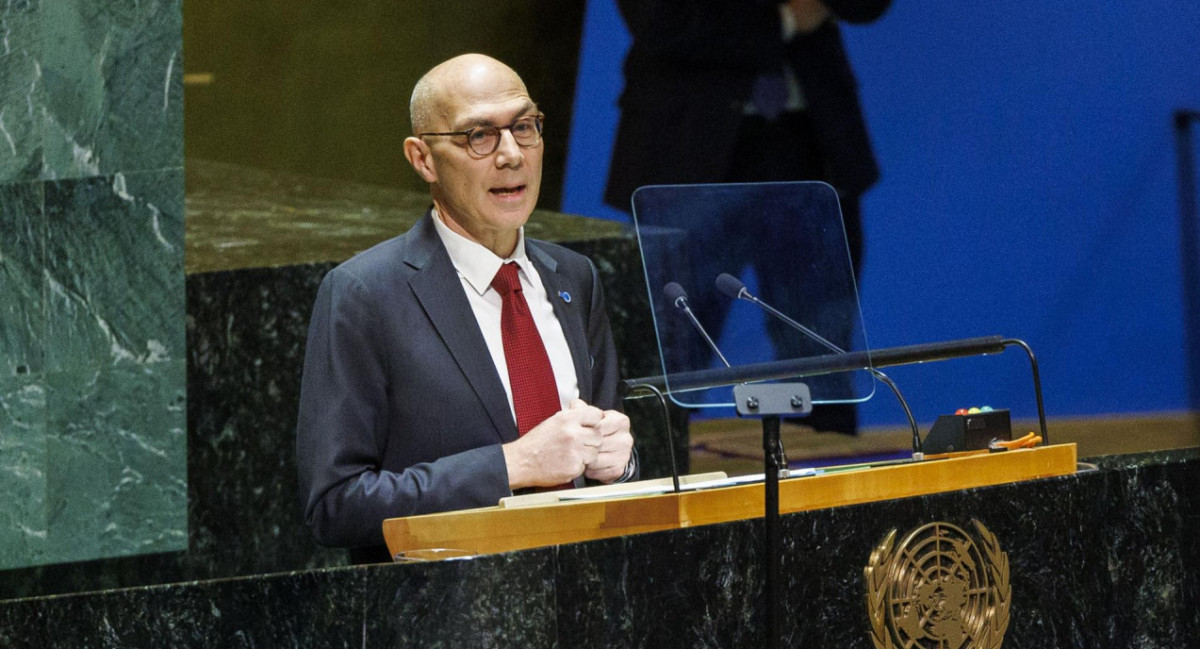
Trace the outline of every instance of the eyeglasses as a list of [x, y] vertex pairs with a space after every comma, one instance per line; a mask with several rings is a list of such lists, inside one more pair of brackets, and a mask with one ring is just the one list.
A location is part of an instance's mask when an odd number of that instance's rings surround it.
[[540, 142], [544, 118], [544, 114], [540, 112], [536, 115], [530, 115], [519, 118], [507, 126], [499, 127], [491, 125], [477, 126], [463, 131], [451, 132], [427, 132], [418, 134], [418, 137], [437, 136], [465, 136], [468, 147], [477, 155], [486, 156], [496, 151], [500, 143], [502, 130], [508, 130], [518, 145], [527, 148], [535, 146]]

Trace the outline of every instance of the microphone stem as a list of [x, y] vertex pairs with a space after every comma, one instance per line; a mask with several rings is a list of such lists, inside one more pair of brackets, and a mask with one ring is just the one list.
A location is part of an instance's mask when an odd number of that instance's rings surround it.
[[649, 384], [642, 384], [635, 386], [634, 391], [643, 390], [653, 393], [657, 398], [661, 406], [667, 437], [667, 445], [674, 493], [680, 493], [680, 475], [677, 466], [675, 451], [675, 437], [672, 430], [671, 421], [671, 414], [667, 404], [667, 400], [663, 392], [653, 385]]
[[690, 308], [686, 304], [682, 306], [684, 312], [709, 346], [721, 361], [725, 367], [730, 368], [731, 366], [709, 335], [706, 330], [699, 322]]
[[[848, 353], [843, 349], [743, 289], [739, 297], [750, 301], [762, 308], [833, 352], [839, 354]], [[923, 445], [918, 427], [911, 410], [896, 384], [882, 372], [873, 368], [869, 368], [872, 374], [891, 389], [904, 410], [910, 426], [913, 438], [912, 445], [914, 460], [923, 460]]]
[[924, 459], [923, 450], [923, 443], [921, 439], [919, 430], [914, 417], [906, 401], [900, 392], [897, 385], [888, 377], [880, 371], [872, 368], [871, 371], [877, 378], [891, 389], [897, 398], [905, 413], [911, 428], [913, 439], [912, 443], [913, 453], [913, 459], [919, 461]]
[[845, 350], [833, 343], [781, 312], [754, 296], [744, 292], [744, 299], [748, 299], [773, 315], [781, 319], [790, 326], [800, 331], [813, 340], [821, 344], [831, 351], [838, 354], [843, 354], [847, 353]]

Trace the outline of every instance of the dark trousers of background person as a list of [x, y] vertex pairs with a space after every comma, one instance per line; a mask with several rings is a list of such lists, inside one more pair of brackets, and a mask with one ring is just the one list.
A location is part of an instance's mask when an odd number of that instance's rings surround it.
[[[826, 180], [825, 158], [805, 112], [788, 112], [771, 121], [758, 116], [747, 116], [741, 123], [732, 164], [726, 181], [731, 183], [812, 180]], [[780, 235], [788, 231], [785, 223], [761, 239], [763, 244], [746, 251], [759, 279], [759, 296], [770, 305], [805, 323], [805, 318], [797, 316], [820, 306], [808, 300], [819, 287], [806, 286], [803, 278], [790, 279], [780, 285], [770, 279], [789, 276], [783, 270], [791, 263], [800, 262], [794, 258], [798, 243]], [[817, 430], [852, 434], [857, 432], [857, 408], [852, 404], [818, 404], [811, 415], [800, 422]], [[858, 197], [838, 193], [850, 256], [856, 283], [860, 275], [864, 247]], [[845, 349], [850, 348], [850, 326], [857, 322], [857, 314], [835, 314], [827, 318], [816, 318], [810, 328]], [[767, 330], [780, 358], [796, 355], [787, 350], [789, 341], [796, 341], [801, 334], [774, 318], [767, 318]], [[820, 321], [829, 322], [828, 329], [821, 332]]]

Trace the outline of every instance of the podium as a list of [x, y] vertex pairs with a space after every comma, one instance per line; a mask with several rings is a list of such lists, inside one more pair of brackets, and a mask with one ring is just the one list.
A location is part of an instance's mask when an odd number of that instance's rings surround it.
[[[612, 495], [583, 500], [568, 492], [570, 500], [547, 498], [547, 502], [525, 506], [515, 503], [492, 507], [384, 520], [383, 533], [392, 555], [423, 550], [455, 550], [457, 556], [499, 553], [636, 534], [760, 518], [764, 515], [762, 482], [724, 487], [645, 495], [637, 493], [643, 482], [625, 486], [633, 495]], [[779, 481], [780, 513], [785, 514], [976, 488], [1072, 474], [1076, 469], [1076, 448], [1074, 443], [994, 453], [976, 453], [936, 460], [893, 464], [829, 467], [818, 474]]]
[[[144, 646], [265, 647], [471, 647], [680, 649], [764, 646], [762, 519], [753, 519], [478, 556], [473, 559], [320, 569], [0, 602], [0, 645], [8, 648]], [[986, 526], [1009, 561], [1008, 628], [1001, 646], [1040, 649], [1067, 647], [1200, 647], [1200, 552], [1194, 538], [1200, 503], [1200, 448], [1090, 458], [1073, 474], [882, 500], [880, 494], [861, 494], [873, 502], [793, 512], [783, 516], [782, 633], [788, 646], [836, 649], [873, 647], [876, 593], [877, 549], [897, 529], [895, 548], [903, 548], [908, 531], [935, 525], [944, 532], [952, 525], [974, 533], [976, 520]], [[968, 459], [925, 462], [920, 470], [939, 472], [954, 466], [997, 469], [996, 481], [1017, 479], [1000, 465], [1017, 460], [1028, 469], [1049, 456], [1065, 452], [1050, 469], [1068, 470], [1070, 449], [1051, 447]], [[790, 509], [795, 503], [791, 484], [834, 478], [860, 481], [846, 485], [842, 497], [854, 497], [876, 479], [904, 473], [881, 467], [783, 481], [782, 503]], [[534, 506], [528, 510], [584, 511], [600, 502]], [[489, 509], [495, 516], [523, 516], [522, 511]], [[670, 502], [670, 495], [625, 499]], [[932, 475], [911, 473], [908, 480], [933, 480]], [[755, 491], [733, 486], [728, 492]]]

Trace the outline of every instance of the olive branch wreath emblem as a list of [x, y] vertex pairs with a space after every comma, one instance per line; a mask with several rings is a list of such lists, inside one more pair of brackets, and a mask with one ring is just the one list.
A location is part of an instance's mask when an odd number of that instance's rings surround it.
[[[910, 531], [901, 543], [896, 542], [898, 531], [894, 528], [873, 551], [864, 570], [867, 609], [871, 640], [876, 649], [903, 649], [931, 647], [953, 647], [957, 649], [1000, 649], [1010, 618], [1011, 589], [1007, 554], [1001, 550], [998, 539], [979, 520], [971, 519], [979, 542], [958, 527], [945, 523], [931, 523]], [[982, 603], [971, 611], [950, 611], [958, 644], [942, 640], [926, 645], [921, 643], [924, 624], [928, 623], [927, 617], [914, 616], [898, 620], [893, 607], [895, 594], [906, 563], [911, 565], [918, 557], [913, 554], [934, 536], [950, 538], [943, 543], [951, 549], [934, 551], [958, 564], [976, 568], [981, 577], [964, 586]], [[938, 584], [925, 581], [918, 575], [915, 582], [928, 589], [938, 590]], [[911, 589], [914, 579], [910, 573], [906, 582]], [[978, 557], [983, 566], [976, 566], [973, 557]], [[896, 628], [899, 622], [904, 628]]]

